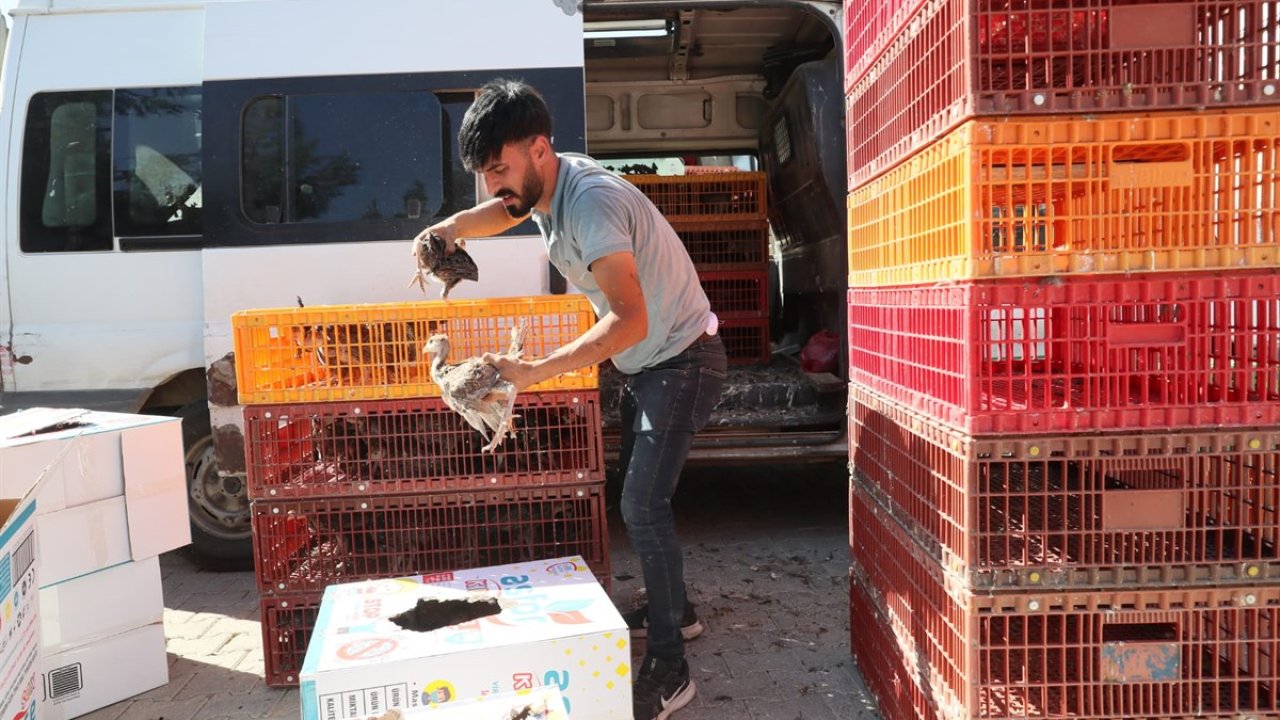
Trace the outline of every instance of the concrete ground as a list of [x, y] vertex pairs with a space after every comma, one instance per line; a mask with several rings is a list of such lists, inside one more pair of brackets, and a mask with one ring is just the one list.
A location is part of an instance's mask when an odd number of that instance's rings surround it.
[[[728, 718], [862, 720], [880, 717], [849, 654], [847, 472], [841, 463], [760, 468], [702, 467], [687, 471], [676, 504], [691, 590], [707, 632], [687, 647], [699, 694], [690, 706], [672, 716], [677, 720], [720, 720]], [[299, 707], [297, 690], [264, 687], [258, 596], [252, 572], [205, 573], [180, 551], [162, 556], [170, 677], [167, 685], [85, 716], [91, 720], [194, 720], [298, 718]], [[641, 586], [638, 567], [615, 508], [610, 508], [613, 596], [620, 607], [629, 608]]]

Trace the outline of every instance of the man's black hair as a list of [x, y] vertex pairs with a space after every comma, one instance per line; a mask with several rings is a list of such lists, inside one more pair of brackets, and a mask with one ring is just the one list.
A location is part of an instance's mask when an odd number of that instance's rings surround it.
[[466, 168], [474, 172], [499, 155], [506, 144], [530, 139], [541, 135], [550, 138], [552, 131], [551, 115], [543, 98], [535, 89], [522, 81], [511, 79], [496, 79], [484, 85], [474, 103], [465, 114], [458, 135], [460, 157]]

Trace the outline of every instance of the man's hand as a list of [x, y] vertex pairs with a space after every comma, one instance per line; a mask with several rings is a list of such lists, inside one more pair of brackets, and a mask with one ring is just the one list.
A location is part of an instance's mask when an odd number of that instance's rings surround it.
[[480, 358], [483, 362], [493, 365], [498, 371], [503, 380], [514, 385], [518, 393], [546, 378], [537, 363], [523, 360], [506, 355], [486, 353]]

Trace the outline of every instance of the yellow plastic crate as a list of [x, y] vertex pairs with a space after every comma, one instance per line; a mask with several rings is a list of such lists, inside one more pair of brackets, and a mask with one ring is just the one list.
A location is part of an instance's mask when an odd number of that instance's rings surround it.
[[767, 180], [764, 172], [729, 172], [679, 176], [629, 175], [624, 177], [643, 192], [670, 222], [694, 222], [758, 220], [767, 218]]
[[[440, 396], [439, 387], [430, 380], [430, 357], [423, 356], [423, 348], [431, 334], [444, 333], [449, 337], [451, 363], [487, 352], [506, 352], [511, 340], [511, 328], [523, 320], [529, 325], [524, 348], [526, 358], [540, 358], [576, 339], [596, 321], [593, 309], [582, 294], [538, 297], [394, 303], [249, 310], [233, 314], [232, 319], [239, 403], [262, 404], [392, 399]], [[591, 366], [535, 384], [527, 391], [552, 391], [598, 388], [597, 367]]]
[[848, 198], [849, 280], [851, 288], [1001, 277], [1274, 267], [1280, 257], [1276, 198], [1280, 185], [1280, 111], [1241, 111], [1053, 118], [1023, 121], [972, 120], [880, 177], [852, 191]]

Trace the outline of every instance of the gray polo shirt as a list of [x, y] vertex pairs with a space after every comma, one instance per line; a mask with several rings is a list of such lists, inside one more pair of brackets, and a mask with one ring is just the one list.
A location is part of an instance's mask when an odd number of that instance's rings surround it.
[[610, 311], [608, 301], [590, 273], [590, 265], [601, 257], [627, 250], [634, 254], [648, 317], [648, 333], [642, 341], [615, 356], [612, 361], [621, 372], [633, 374], [680, 353], [706, 330], [710, 307], [688, 252], [666, 219], [637, 187], [607, 171], [588, 156], [561, 152], [557, 184], [552, 197], [549, 215], [536, 210], [531, 214], [546, 243], [551, 263], [577, 288], [583, 292], [601, 318]]

